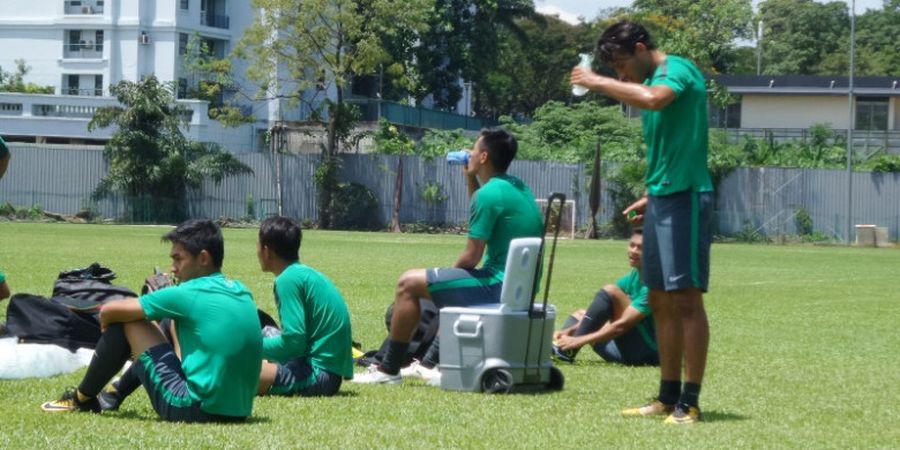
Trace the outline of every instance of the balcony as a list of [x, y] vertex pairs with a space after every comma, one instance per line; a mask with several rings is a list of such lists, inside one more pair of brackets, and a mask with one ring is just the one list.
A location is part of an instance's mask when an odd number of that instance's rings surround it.
[[104, 12], [104, 1], [65, 0], [65, 4], [64, 13], [67, 15], [102, 15]]
[[65, 45], [64, 54], [64, 58], [71, 59], [103, 59], [103, 44], [95, 44], [92, 42], [83, 43], [70, 43]]
[[62, 87], [62, 95], [79, 96], [103, 96], [103, 90], [100, 88], [86, 88], [66, 87]]
[[201, 12], [200, 20], [202, 25], [211, 27], [216, 28], [225, 29], [229, 29], [230, 25], [230, 21], [229, 16], [225, 15], [220, 15]]

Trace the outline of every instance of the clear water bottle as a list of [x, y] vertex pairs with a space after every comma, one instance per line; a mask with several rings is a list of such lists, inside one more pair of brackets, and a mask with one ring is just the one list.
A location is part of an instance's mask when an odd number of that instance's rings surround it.
[[[585, 68], [590, 68], [592, 64], [593, 60], [593, 56], [589, 53], [579, 53], [580, 61], [577, 66]], [[576, 96], [583, 96], [589, 92], [588, 88], [578, 85], [572, 85], [572, 94]]]
[[466, 150], [461, 150], [455, 151], [448, 152], [447, 157], [447, 163], [451, 165], [467, 165], [469, 160], [469, 152]]

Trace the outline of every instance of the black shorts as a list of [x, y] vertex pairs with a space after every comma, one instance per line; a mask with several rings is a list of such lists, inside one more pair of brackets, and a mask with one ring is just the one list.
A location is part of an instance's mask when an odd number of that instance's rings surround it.
[[329, 396], [337, 393], [342, 383], [342, 377], [329, 371], [312, 366], [306, 358], [297, 358], [278, 365], [275, 380], [266, 395]]
[[696, 287], [706, 293], [708, 287], [710, 260], [710, 248], [712, 240], [712, 214], [713, 192], [702, 192], [684, 191], [664, 196], [650, 196], [644, 219], [643, 234], [642, 279], [645, 285], [654, 290], [672, 291]]
[[170, 343], [163, 343], [150, 348], [137, 357], [133, 365], [135, 372], [147, 392], [154, 409], [163, 420], [177, 422], [238, 422], [245, 421], [246, 417], [223, 416], [202, 411], [200, 402], [192, 398], [189, 392], [186, 378], [181, 368], [181, 362], [176, 355]]

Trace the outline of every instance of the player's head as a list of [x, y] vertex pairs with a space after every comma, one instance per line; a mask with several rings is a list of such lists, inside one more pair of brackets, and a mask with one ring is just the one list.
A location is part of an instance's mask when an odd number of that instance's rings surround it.
[[276, 216], [265, 220], [260, 226], [257, 249], [261, 268], [265, 271], [270, 270], [269, 261], [273, 256], [287, 263], [291, 263], [299, 260], [299, 250], [301, 245], [302, 235], [301, 226], [294, 220], [288, 217]]
[[632, 234], [629, 241], [628, 253], [629, 265], [634, 268], [641, 268], [642, 248], [642, 228], [637, 227], [632, 230]]
[[221, 231], [217, 224], [209, 220], [192, 219], [184, 222], [162, 237], [162, 241], [171, 243], [172, 272], [180, 281], [185, 281], [219, 271], [222, 265], [224, 256], [224, 243]]
[[490, 164], [497, 173], [505, 173], [516, 155], [518, 147], [515, 137], [505, 129], [497, 127], [498, 128], [491, 128], [483, 129], [470, 154], [470, 169], [476, 171], [481, 165]]
[[605, 64], [613, 68], [621, 80], [626, 81], [641, 83], [647, 78], [651, 76], [655, 67], [652, 52], [656, 47], [648, 31], [641, 25], [635, 22], [627, 21], [622, 21], [609, 26], [602, 34], [598, 41], [596, 48], [597, 57]]

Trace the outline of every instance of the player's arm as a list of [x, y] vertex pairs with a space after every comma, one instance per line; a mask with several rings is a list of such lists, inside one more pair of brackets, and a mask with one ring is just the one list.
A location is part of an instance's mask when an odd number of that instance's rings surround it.
[[307, 351], [308, 341], [306, 326], [306, 316], [303, 306], [306, 302], [315, 302], [308, 298], [309, 294], [305, 284], [283, 283], [276, 283], [275, 289], [279, 299], [279, 315], [282, 326], [282, 334], [263, 338], [263, 348], [262, 353], [263, 359], [281, 362], [304, 355]]
[[636, 326], [639, 322], [645, 318], [645, 315], [633, 307], [629, 305], [618, 320], [605, 323], [598, 331], [581, 336], [575, 337], [564, 337], [560, 339], [559, 344], [561, 349], [566, 350], [592, 344], [606, 342], [614, 339], [624, 334]]
[[453, 267], [465, 269], [474, 269], [483, 258], [486, 243], [484, 240], [469, 238], [468, 237], [466, 246], [462, 253], [461, 253]]
[[129, 298], [121, 300], [112, 301], [103, 305], [100, 310], [100, 320], [101, 328], [104, 329], [109, 325], [115, 323], [121, 323], [142, 320], [147, 318], [142, 306], [137, 298]]
[[620, 81], [610, 77], [599, 75], [586, 68], [576, 67], [571, 74], [571, 83], [583, 86], [593, 91], [598, 92], [634, 107], [641, 109], [658, 111], [669, 105], [677, 96], [671, 87], [664, 85], [648, 86], [638, 83]]

